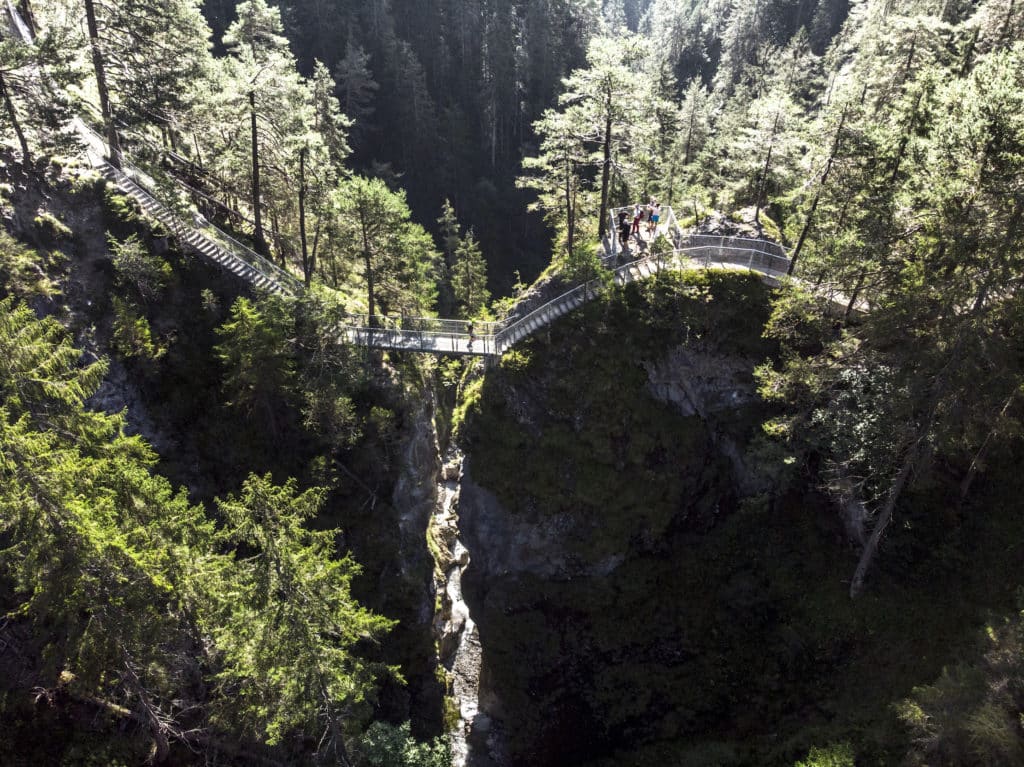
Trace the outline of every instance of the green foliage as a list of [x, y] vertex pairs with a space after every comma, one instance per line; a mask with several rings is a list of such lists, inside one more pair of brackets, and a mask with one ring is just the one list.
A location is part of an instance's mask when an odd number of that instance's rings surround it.
[[48, 212], [42, 212], [34, 218], [33, 223], [37, 233], [46, 240], [53, 242], [70, 237], [72, 233], [70, 228], [50, 213]]
[[331, 391], [326, 391], [313, 389], [306, 392], [303, 410], [303, 425], [311, 432], [317, 433], [330, 443], [339, 447], [351, 447], [361, 436], [358, 418], [351, 398], [344, 394], [336, 395]]
[[427, 743], [419, 743], [410, 735], [410, 726], [407, 721], [398, 727], [384, 722], [376, 722], [359, 738], [356, 749], [358, 767], [449, 767], [451, 760], [450, 750], [446, 739], [439, 738]]
[[[554, 255], [576, 259], [577, 247], [592, 246], [578, 230], [583, 221], [596, 218], [599, 233], [604, 233], [610, 200], [611, 178], [613, 164], [620, 183], [632, 183], [649, 170], [644, 163], [655, 124], [655, 99], [650, 89], [650, 78], [641, 74], [644, 58], [644, 42], [641, 38], [602, 36], [591, 39], [587, 52], [587, 66], [576, 70], [564, 81], [558, 109], [548, 109], [533, 128], [542, 138], [538, 156], [524, 158], [523, 167], [527, 173], [518, 180], [519, 185], [536, 190], [539, 198], [533, 207], [543, 211], [557, 233], [557, 244]], [[590, 174], [598, 174], [600, 181], [590, 182]]]
[[1018, 764], [1024, 757], [1024, 740], [1020, 728], [1020, 715], [1024, 694], [1024, 617], [1019, 614], [987, 626], [977, 652], [951, 668], [945, 669], [934, 684], [914, 688], [912, 696], [897, 705], [898, 714], [911, 733], [912, 747], [906, 764], [939, 766], [963, 764], [1006, 765]]
[[133, 227], [143, 221], [141, 208], [134, 199], [116, 190], [118, 188], [107, 184], [104, 188], [104, 200], [105, 212], [113, 225]]
[[797, 762], [793, 767], [855, 767], [855, 753], [850, 744], [845, 742], [824, 747], [812, 747], [806, 759]]
[[451, 429], [453, 435], [458, 436], [469, 413], [479, 406], [479, 399], [483, 390], [484, 378], [480, 376], [470, 380], [459, 393], [457, 402], [451, 418]]
[[[31, 621], [46, 648], [42, 679], [49, 688], [64, 679], [72, 693], [123, 701], [134, 708], [158, 710], [164, 695], [185, 685], [184, 677], [196, 671], [187, 633], [188, 587], [177, 588], [204, 570], [211, 530], [199, 508], [190, 506], [184, 494], [174, 494], [166, 481], [149, 473], [156, 457], [138, 437], [123, 436], [123, 418], [85, 410], [84, 401], [94, 393], [107, 367], [101, 363], [78, 368], [79, 355], [53, 320], [36, 321], [27, 309], [0, 302], [0, 386], [5, 404], [0, 410], [0, 510], [3, 556], [18, 597], [15, 613]], [[165, 741], [175, 725], [151, 733], [157, 742]]]
[[490, 301], [490, 295], [487, 289], [487, 279], [486, 264], [479, 246], [471, 229], [460, 241], [455, 253], [450, 278], [453, 297], [459, 310], [458, 316], [468, 318], [480, 317], [485, 311]]
[[[432, 308], [436, 298], [436, 285], [434, 278], [440, 258], [433, 246], [431, 239], [421, 227], [413, 222], [404, 194], [392, 192], [382, 181], [355, 176], [341, 182], [335, 191], [336, 233], [347, 245], [348, 251], [336, 253], [334, 257], [340, 259], [350, 253], [357, 258], [362, 271], [359, 282], [366, 295], [367, 310], [374, 314], [399, 313], [422, 316]], [[328, 271], [343, 271], [331, 265], [324, 265]]]
[[216, 716], [274, 745], [296, 729], [320, 740], [323, 753], [343, 752], [342, 720], [365, 701], [372, 690], [377, 668], [352, 652], [357, 642], [375, 640], [393, 624], [359, 606], [350, 595], [351, 581], [359, 569], [350, 558], [335, 559], [335, 532], [311, 532], [303, 526], [316, 516], [324, 500], [324, 491], [316, 488], [299, 493], [294, 481], [276, 487], [268, 477], [250, 476], [237, 496], [219, 502], [218, 507], [226, 522], [221, 537], [229, 545], [238, 546], [236, 566], [229, 589], [218, 595], [218, 603], [206, 620], [217, 647], [221, 668], [215, 679], [225, 695]]
[[273, 421], [273, 403], [280, 394], [288, 391], [295, 374], [294, 364], [288, 344], [289, 321], [281, 304], [272, 300], [257, 306], [247, 298], [239, 297], [232, 307], [230, 317], [217, 331], [220, 341], [215, 350], [224, 368], [224, 389], [228, 396], [230, 405], [250, 414], [259, 407], [265, 410], [271, 422]]
[[351, 721], [369, 712], [366, 703], [383, 668], [363, 660], [354, 649], [375, 641], [392, 623], [361, 608], [350, 593], [358, 568], [350, 557], [335, 557], [335, 531], [313, 532], [304, 527], [319, 514], [325, 493], [316, 488], [300, 492], [294, 480], [277, 487], [266, 477], [251, 476], [239, 493], [217, 504], [224, 525], [217, 531], [205, 511], [151, 470], [157, 458], [140, 438], [126, 436], [124, 416], [94, 412], [85, 408], [107, 370], [103, 361], [80, 367], [80, 355], [54, 320], [36, 320], [31, 311], [7, 298], [0, 303], [0, 560], [4, 563], [11, 617], [28, 625], [41, 652], [37, 674], [45, 696], [106, 707], [116, 719], [137, 715], [157, 757], [175, 740], [191, 741], [194, 713], [180, 723], [180, 711], [196, 711], [197, 680], [207, 676], [214, 684], [202, 695], [203, 723], [239, 738], [257, 738], [273, 744], [306, 732], [320, 742], [324, 753], [343, 754]]
[[147, 249], [135, 233], [122, 241], [112, 236], [107, 236], [116, 273], [116, 280], [119, 287], [132, 290], [144, 302], [148, 303], [158, 299], [170, 281], [173, 273], [170, 264]]
[[22, 299], [28, 299], [35, 296], [54, 297], [58, 292], [57, 287], [47, 274], [46, 269], [56, 257], [46, 256], [20, 243], [4, 230], [0, 230], [0, 279], [5, 295], [10, 295]]
[[563, 262], [565, 275], [573, 283], [581, 283], [596, 279], [600, 279], [606, 283], [610, 282], [610, 273], [602, 267], [597, 247], [588, 241], [577, 245], [570, 254], [566, 256]]
[[166, 354], [166, 347], [154, 342], [150, 325], [146, 317], [140, 316], [130, 304], [118, 297], [113, 298], [113, 347], [127, 358], [137, 357], [149, 361], [154, 361]]
[[201, 291], [201, 304], [204, 312], [213, 315], [217, 315], [220, 310], [220, 300], [212, 290], [205, 288]]

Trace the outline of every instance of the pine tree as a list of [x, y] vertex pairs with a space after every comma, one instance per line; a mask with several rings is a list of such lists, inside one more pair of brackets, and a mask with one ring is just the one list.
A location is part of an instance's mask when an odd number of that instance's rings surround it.
[[711, 107], [709, 93], [695, 77], [687, 85], [677, 119], [679, 128], [674, 134], [674, 140], [668, 151], [666, 175], [665, 204], [673, 206], [680, 183], [684, 188], [695, 179], [694, 165], [704, 146], [710, 132], [710, 117]]
[[282, 306], [271, 300], [258, 307], [248, 299], [240, 296], [232, 306], [230, 318], [217, 330], [220, 341], [215, 350], [225, 370], [223, 387], [229, 399], [228, 404], [249, 415], [261, 410], [271, 429], [276, 432], [275, 405], [288, 395], [295, 374], [294, 365], [287, 341], [288, 331], [287, 319]]
[[375, 111], [373, 104], [379, 85], [374, 79], [369, 68], [369, 56], [361, 46], [350, 35], [346, 44], [344, 57], [339, 61], [334, 70], [338, 85], [338, 93], [342, 111], [352, 122], [351, 134], [353, 143], [358, 147], [363, 145], [369, 132], [373, 129], [372, 119]]
[[203, 650], [191, 619], [196, 608], [197, 584], [209, 575], [216, 557], [212, 550], [212, 527], [203, 517], [201, 507], [190, 506], [184, 493], [173, 493], [168, 482], [150, 472], [157, 458], [139, 438], [125, 436], [123, 416], [96, 412], [84, 407], [107, 371], [102, 361], [80, 368], [80, 355], [53, 319], [37, 321], [30, 310], [9, 300], [0, 302], [0, 394], [4, 403], [0, 410], [0, 556], [11, 583], [17, 611], [30, 622], [41, 646], [39, 676], [43, 696], [53, 696], [58, 689], [81, 700], [109, 701], [113, 710], [130, 711], [153, 740], [152, 758], [157, 763], [167, 756], [171, 739], [191, 739], [169, 700], [181, 696], [199, 672]]
[[459, 308], [459, 316], [467, 318], [479, 317], [486, 308], [491, 298], [486, 287], [487, 282], [486, 263], [471, 229], [459, 242], [451, 272], [451, 287], [454, 299]]
[[581, 191], [585, 188], [588, 168], [598, 172], [598, 237], [606, 232], [613, 171], [627, 183], [636, 180], [637, 166], [629, 161], [630, 155], [650, 151], [642, 142], [656, 132], [654, 116], [648, 109], [651, 103], [649, 79], [642, 76], [643, 46], [637, 38], [624, 41], [611, 38], [599, 38], [592, 41], [588, 53], [588, 67], [574, 72], [564, 83], [560, 111], [549, 110], [533, 127], [542, 139], [540, 156], [524, 160], [524, 168], [535, 173], [522, 178], [520, 184], [538, 189], [541, 194], [538, 206], [549, 213], [562, 211], [559, 222], [566, 233], [566, 253], [574, 253], [580, 208]]
[[[411, 221], [411, 215], [403, 193], [392, 192], [381, 180], [355, 177], [340, 182], [334, 196], [338, 236], [349, 244], [347, 252], [355, 253], [362, 271], [360, 277], [361, 287], [365, 290], [367, 311], [371, 317], [392, 312], [421, 316], [432, 308], [436, 298], [436, 285], [434, 277], [439, 259], [430, 238], [422, 228]], [[335, 253], [334, 258], [342, 258], [344, 253]]]
[[335, 558], [335, 531], [310, 531], [304, 526], [317, 515], [325, 500], [322, 488], [299, 492], [294, 481], [276, 487], [268, 476], [250, 476], [238, 494], [217, 504], [227, 524], [221, 538], [245, 556], [239, 556], [231, 574], [231, 590], [223, 593], [222, 602], [207, 614], [206, 621], [217, 647], [220, 669], [215, 679], [223, 693], [214, 719], [242, 725], [244, 731], [275, 745], [294, 733], [308, 734], [317, 745], [317, 755], [348, 764], [345, 728], [352, 711], [370, 695], [377, 673], [386, 671], [362, 660], [353, 650], [356, 643], [376, 640], [391, 627], [391, 622], [362, 608], [351, 596], [351, 582], [359, 569], [349, 557]]
[[460, 226], [454, 209], [449, 200], [445, 199], [441, 215], [437, 220], [441, 242], [441, 251], [443, 260], [438, 303], [438, 308], [441, 315], [445, 317], [453, 316], [456, 308], [456, 302], [452, 289], [452, 274], [456, 258], [456, 252], [460, 244]]

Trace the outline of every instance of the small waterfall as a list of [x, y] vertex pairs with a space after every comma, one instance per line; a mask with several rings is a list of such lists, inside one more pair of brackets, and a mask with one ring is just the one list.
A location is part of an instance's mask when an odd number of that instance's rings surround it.
[[477, 629], [462, 595], [462, 575], [470, 560], [470, 554], [458, 536], [458, 510], [463, 456], [455, 447], [447, 452], [438, 485], [438, 503], [431, 531], [439, 555], [440, 582], [436, 584], [441, 596], [441, 607], [435, 618], [435, 633], [438, 638], [440, 658], [449, 680], [450, 694], [458, 706], [459, 721], [452, 734], [452, 767], [470, 767], [474, 764], [469, 737], [471, 729], [483, 730], [486, 725], [479, 713], [479, 681], [481, 665], [481, 649]]

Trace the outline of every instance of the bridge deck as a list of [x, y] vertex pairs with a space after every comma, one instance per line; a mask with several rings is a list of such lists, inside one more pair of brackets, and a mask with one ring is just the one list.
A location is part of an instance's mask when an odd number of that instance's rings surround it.
[[[502, 354], [509, 347], [603, 292], [604, 282], [596, 280], [573, 288], [517, 320], [490, 323], [422, 318], [367, 317], [349, 314], [338, 326], [339, 340], [368, 347], [439, 354], [494, 356]], [[609, 234], [603, 241], [605, 266], [613, 271], [613, 281], [619, 285], [652, 276], [663, 269], [710, 268], [744, 269], [758, 272], [774, 280], [787, 272], [789, 261], [783, 248], [767, 241], [683, 233], [671, 207], [662, 207], [660, 224], [651, 232], [646, 221], [640, 227], [641, 235], [619, 244], [615, 221], [619, 209], [609, 211]], [[143, 210], [168, 228], [179, 240], [213, 263], [241, 277], [255, 287], [270, 292], [297, 295], [304, 291], [303, 282], [204, 220], [194, 216], [189, 220], [181, 214], [182, 199], [169, 200], [147, 174], [123, 160], [121, 169], [113, 166], [105, 157], [106, 141], [76, 116], [71, 127], [82, 142], [87, 159], [105, 178], [139, 203]], [[32, 43], [31, 33], [9, 0], [5, 4], [12, 32], [26, 43]], [[654, 256], [652, 244], [661, 236], [668, 241], [671, 251]]]

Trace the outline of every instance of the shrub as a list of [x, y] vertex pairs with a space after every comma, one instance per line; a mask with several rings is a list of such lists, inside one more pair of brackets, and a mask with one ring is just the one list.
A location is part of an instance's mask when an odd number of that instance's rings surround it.
[[117, 281], [121, 286], [135, 290], [143, 301], [148, 302], [158, 298], [172, 277], [172, 267], [164, 260], [148, 252], [137, 236], [133, 234], [121, 242], [111, 235], [108, 240], [113, 256], [113, 262], [117, 275]]
[[146, 360], [157, 360], [165, 354], [167, 348], [154, 342], [149, 322], [145, 317], [138, 315], [134, 308], [122, 299], [115, 297], [113, 303], [114, 311], [113, 344], [114, 348], [127, 358], [137, 357]]

